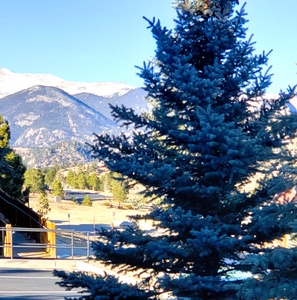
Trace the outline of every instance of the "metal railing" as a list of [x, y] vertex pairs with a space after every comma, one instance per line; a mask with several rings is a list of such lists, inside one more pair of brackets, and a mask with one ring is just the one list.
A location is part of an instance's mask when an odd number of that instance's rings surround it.
[[[4, 227], [0, 227], [1, 235], [2, 239], [1, 240], [0, 248], [2, 251], [2, 257], [18, 258], [23, 257], [30, 257], [34, 253], [38, 252], [41, 258], [69, 258], [74, 259], [89, 258], [91, 255], [91, 242], [96, 239], [96, 233], [87, 231], [64, 230], [58, 229], [36, 228], [10, 227], [11, 228]], [[48, 234], [54, 234], [54, 238], [49, 240], [45, 240], [41, 238], [41, 242], [37, 242], [29, 238], [33, 233], [38, 233], [42, 235], [48, 236]], [[49, 253], [54, 253], [54, 256], [47, 254]]]

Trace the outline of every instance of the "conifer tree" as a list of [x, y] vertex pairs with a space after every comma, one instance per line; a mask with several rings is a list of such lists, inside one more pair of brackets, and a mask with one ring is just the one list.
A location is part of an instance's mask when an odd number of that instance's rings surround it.
[[[177, 19], [173, 31], [162, 27], [160, 21], [147, 21], [157, 45], [155, 60], [140, 68], [140, 75], [144, 80], [145, 89], [148, 93], [147, 99], [153, 106], [151, 114], [137, 114], [129, 108], [113, 106], [113, 116], [123, 124], [135, 128], [132, 135], [113, 136], [106, 134], [96, 136], [96, 142], [92, 147], [94, 156], [105, 162], [109, 169], [139, 182], [147, 187], [147, 195], [156, 195], [162, 200], [147, 217], [155, 221], [157, 234], [130, 227], [124, 231], [102, 231], [103, 240], [93, 244], [96, 258], [108, 265], [120, 267], [122, 271], [138, 272], [143, 280], [129, 289], [119, 281], [111, 285], [102, 277], [93, 277], [95, 290], [89, 287], [90, 294], [106, 299], [133, 299], [137, 292], [141, 292], [143, 299], [159, 299], [165, 293], [189, 299], [297, 299], [297, 247], [285, 248], [281, 240], [285, 234], [294, 234], [296, 230], [295, 218], [297, 210], [294, 201], [278, 201], [280, 195], [296, 185], [295, 153], [289, 150], [289, 142], [296, 137], [297, 116], [286, 111], [286, 104], [295, 94], [295, 88], [288, 88], [273, 99], [265, 95], [271, 81], [268, 64], [268, 54], [254, 55], [253, 40], [247, 36], [245, 8], [240, 8], [235, 0], [177, 0], [176, 5]], [[89, 281], [86, 275], [79, 277], [56, 272], [64, 279], [61, 284], [70, 288], [77, 286], [87, 287]], [[107, 289], [118, 292], [117, 298], [111, 296]]]
[[11, 148], [9, 144], [10, 138], [10, 130], [8, 122], [4, 120], [0, 114], [0, 188], [8, 194], [21, 200], [22, 196], [22, 188], [24, 181], [24, 175], [26, 168], [23, 163], [21, 157]]
[[43, 193], [46, 189], [45, 180], [45, 176], [41, 170], [39, 169], [28, 169], [25, 173], [24, 175], [25, 179], [25, 183], [28, 188], [29, 188], [31, 192], [36, 193]]
[[51, 209], [46, 192], [41, 192], [39, 196], [37, 207], [37, 213], [43, 217], [45, 218], [48, 213], [49, 213]]
[[44, 176], [44, 180], [46, 185], [51, 185], [56, 178], [57, 174], [59, 170], [59, 166], [58, 165], [54, 165], [53, 167], [48, 168], [44, 170], [43, 169]]
[[114, 172], [111, 176], [111, 190], [113, 197], [114, 201], [118, 203], [118, 208], [121, 208], [121, 204], [125, 202], [127, 200], [128, 194], [128, 188], [127, 181], [123, 178], [121, 174], [115, 173]]
[[93, 173], [90, 174], [88, 180], [88, 186], [90, 186], [94, 191], [98, 189], [100, 184], [100, 180], [97, 174], [93, 172]]
[[52, 187], [52, 194], [56, 196], [59, 196], [63, 197], [64, 195], [63, 187], [60, 181], [56, 180], [52, 183], [51, 189]]
[[90, 196], [88, 195], [86, 195], [83, 200], [82, 203], [82, 205], [87, 206], [92, 206], [92, 202]]
[[76, 173], [70, 169], [68, 173], [67, 174], [66, 181], [67, 185], [72, 186], [70, 187], [75, 187], [76, 183]]
[[87, 186], [87, 180], [86, 176], [87, 177], [85, 172], [81, 171], [76, 175], [76, 184], [79, 190], [80, 189], [85, 189]]

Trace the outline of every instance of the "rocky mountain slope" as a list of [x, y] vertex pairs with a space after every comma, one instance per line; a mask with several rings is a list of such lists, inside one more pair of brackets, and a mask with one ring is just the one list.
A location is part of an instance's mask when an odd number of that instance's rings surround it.
[[33, 86], [33, 87], [5, 97], [0, 100], [1, 110], [1, 114], [9, 121], [11, 132], [11, 144], [15, 147], [40, 147], [49, 146], [64, 140], [74, 140], [82, 142], [92, 140], [92, 135], [94, 132], [99, 133], [116, 127], [116, 124], [98, 112], [64, 91], [55, 87], [39, 86]]
[[75, 97], [91, 107], [96, 110], [101, 112], [105, 116], [113, 120], [113, 118], [111, 114], [111, 110], [109, 104], [121, 106], [123, 105], [127, 107], [131, 107], [138, 113], [149, 110], [149, 105], [144, 99], [147, 94], [143, 89], [139, 88], [132, 90], [123, 95], [118, 96], [114, 96], [110, 98], [103, 97], [88, 93], [84, 93], [74, 94]]
[[[92, 142], [94, 138], [93, 133], [110, 132], [119, 132], [119, 124], [114, 123], [109, 105], [124, 105], [132, 108], [138, 112], [146, 111], [150, 108], [145, 100], [146, 92], [141, 88], [133, 89], [122, 83], [74, 83], [66, 82], [59, 78], [48, 74], [17, 74], [5, 69], [0, 69], [0, 96], [6, 95], [0, 99], [0, 113], [9, 123], [11, 131], [11, 145], [22, 157], [27, 167], [47, 167], [55, 164], [66, 165], [72, 165], [76, 163], [84, 163], [90, 160], [90, 154], [86, 142]], [[20, 90], [21, 87], [26, 87], [32, 83], [30, 87]], [[73, 92], [73, 94], [68, 93], [67, 91]]]
[[47, 147], [20, 148], [19, 147], [15, 148], [16, 152], [21, 156], [23, 161], [27, 167], [32, 168], [44, 168], [56, 165], [63, 166], [67, 167], [77, 165], [82, 165], [86, 163], [92, 162], [95, 160], [91, 157], [91, 153], [89, 152], [90, 148], [84, 143], [76, 141], [67, 141], [65, 140]]

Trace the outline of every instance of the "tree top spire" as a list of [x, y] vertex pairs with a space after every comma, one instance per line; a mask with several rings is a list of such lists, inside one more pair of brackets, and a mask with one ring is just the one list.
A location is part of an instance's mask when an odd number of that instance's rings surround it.
[[231, 11], [231, 9], [234, 3], [239, 4], [239, 0], [176, 0], [176, 8], [179, 9], [191, 12], [192, 13], [198, 13], [199, 15], [206, 16], [210, 16], [214, 15], [219, 16], [217, 14], [223, 11], [224, 11], [224, 15], [226, 14], [226, 10]]

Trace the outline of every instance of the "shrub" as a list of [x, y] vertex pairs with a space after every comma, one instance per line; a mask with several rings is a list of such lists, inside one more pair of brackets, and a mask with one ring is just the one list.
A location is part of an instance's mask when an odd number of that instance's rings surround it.
[[87, 195], [86, 195], [83, 200], [82, 203], [82, 205], [87, 206], [92, 206], [92, 202], [89, 196]]

